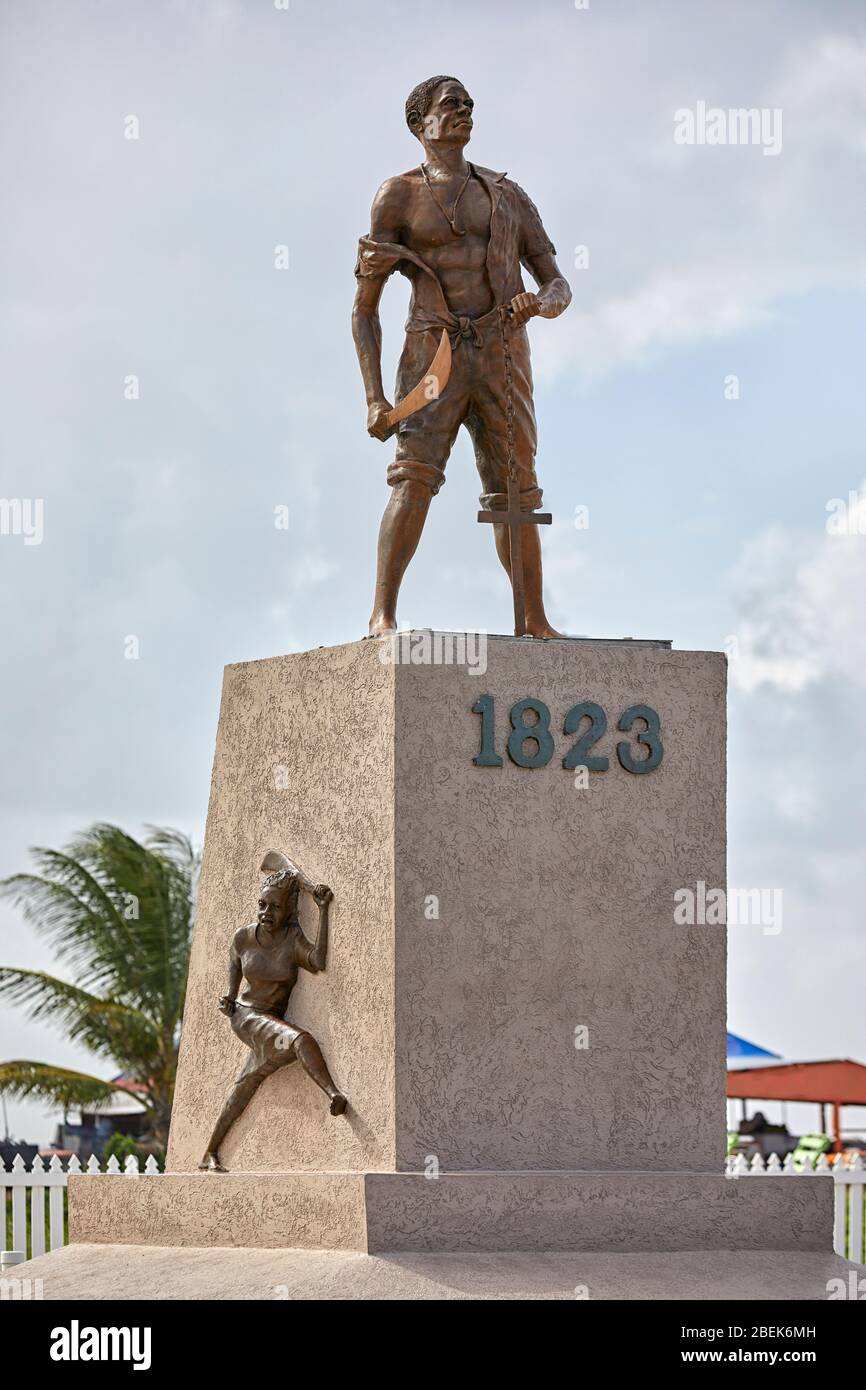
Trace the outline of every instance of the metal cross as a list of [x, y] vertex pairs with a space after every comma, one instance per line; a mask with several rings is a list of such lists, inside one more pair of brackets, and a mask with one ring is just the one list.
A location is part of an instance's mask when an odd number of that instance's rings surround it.
[[478, 511], [477, 521], [507, 525], [509, 536], [509, 555], [514, 607], [515, 636], [524, 636], [526, 631], [524, 574], [522, 548], [522, 526], [528, 524], [552, 524], [552, 514], [521, 510], [519, 488], [516, 478], [509, 472], [507, 479], [507, 507], [503, 510], [488, 510]]

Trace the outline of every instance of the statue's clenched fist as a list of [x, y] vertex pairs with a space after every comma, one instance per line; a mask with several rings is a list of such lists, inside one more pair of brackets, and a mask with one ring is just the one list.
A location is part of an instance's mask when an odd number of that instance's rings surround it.
[[388, 416], [393, 408], [385, 398], [372, 402], [368, 408], [367, 419], [367, 430], [369, 435], [383, 442], [387, 440], [393, 431], [393, 427], [388, 422]]
[[541, 311], [537, 294], [531, 292], [522, 292], [512, 299], [510, 307], [511, 312], [509, 322], [511, 327], [518, 327], [523, 325], [531, 318], [539, 315]]

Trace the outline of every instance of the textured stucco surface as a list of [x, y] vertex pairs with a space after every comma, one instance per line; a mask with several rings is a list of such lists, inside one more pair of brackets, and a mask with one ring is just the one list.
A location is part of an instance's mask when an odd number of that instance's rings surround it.
[[[334, 891], [327, 970], [316, 977], [302, 971], [290, 1003], [290, 1018], [317, 1036], [333, 1075], [351, 1101], [346, 1117], [331, 1118], [324, 1096], [295, 1063], [267, 1079], [223, 1144], [223, 1158], [233, 1170], [393, 1168], [393, 669], [381, 663], [375, 643], [368, 642], [231, 666], [225, 672], [167, 1168], [179, 1171], [195, 1169], [227, 1091], [248, 1054], [216, 1007], [226, 985], [229, 941], [236, 927], [253, 919], [261, 878], [258, 869], [266, 849], [279, 849], [293, 857], [313, 881], [326, 881]], [[315, 935], [316, 909], [302, 894], [302, 924], [308, 935]]]
[[262, 1173], [178, 1173], [132, 1178], [125, 1175], [73, 1175], [69, 1181], [69, 1237], [71, 1242], [152, 1245], [281, 1247], [366, 1250], [364, 1177], [356, 1174], [269, 1171]]
[[466, 1255], [395, 1254], [385, 1257], [334, 1251], [227, 1249], [189, 1249], [75, 1244], [17, 1267], [21, 1279], [42, 1279], [44, 1300], [295, 1300], [566, 1300], [586, 1309], [587, 1331], [592, 1329], [591, 1303], [608, 1300], [827, 1300], [829, 1280], [847, 1281], [852, 1270], [861, 1278], [865, 1270], [834, 1254], [753, 1251], [622, 1254], [576, 1253]]
[[384, 1251], [466, 1252], [583, 1250], [636, 1252], [701, 1249], [828, 1250], [832, 1248], [833, 1181], [824, 1176], [727, 1179], [722, 1175], [679, 1173], [516, 1172], [447, 1174], [431, 1180], [418, 1173], [298, 1173], [176, 1174], [137, 1178], [81, 1175], [70, 1179], [70, 1239], [78, 1242], [320, 1248]]
[[[253, 914], [263, 851], [282, 848], [335, 890], [328, 970], [298, 982], [289, 1016], [314, 1032], [351, 1104], [346, 1118], [331, 1119], [321, 1094], [295, 1064], [268, 1079], [222, 1147], [231, 1170], [423, 1170], [432, 1155], [443, 1170], [608, 1169], [718, 1171], [724, 1154], [725, 929], [674, 925], [674, 891], [702, 880], [714, 887], [725, 883], [725, 658], [644, 645], [490, 638], [485, 675], [452, 665], [390, 665], [381, 661], [381, 643], [365, 642], [226, 668], [168, 1166], [171, 1171], [192, 1171], [245, 1051], [215, 1006], [225, 984], [228, 943], [234, 928]], [[592, 752], [608, 754], [610, 766], [581, 791], [560, 762], [575, 738], [560, 732], [567, 709], [583, 699], [597, 701], [608, 715], [608, 731]], [[556, 752], [546, 768], [521, 769], [504, 754], [510, 705], [525, 696], [541, 698], [551, 709]], [[629, 775], [616, 759], [616, 721], [626, 706], [648, 703], [661, 715], [665, 759], [649, 776]], [[475, 768], [480, 722], [471, 705], [485, 692], [495, 696], [501, 769]], [[577, 1026], [588, 1028], [589, 1048], [574, 1048]], [[431, 894], [438, 898], [438, 919], [428, 916]]]
[[671, 1173], [486, 1173], [446, 1174], [433, 1181], [417, 1174], [367, 1174], [366, 1192], [368, 1250], [467, 1251], [571, 1250], [624, 1252], [710, 1249], [831, 1251], [833, 1227], [833, 1180], [826, 1176], [728, 1179], [723, 1175]]
[[[717, 654], [618, 644], [491, 638], [486, 675], [446, 666], [399, 666], [396, 670], [396, 1167], [418, 1171], [434, 1155], [443, 1169], [686, 1169], [718, 1172], [725, 1152], [725, 928], [674, 925], [674, 891], [701, 881], [717, 887], [725, 884], [725, 659]], [[505, 754], [509, 707], [521, 697], [539, 697], [551, 710], [556, 746], [552, 762], [538, 770], [516, 767]], [[609, 730], [592, 751], [610, 757], [609, 770], [590, 774], [590, 789], [580, 791], [560, 762], [574, 739], [562, 733], [564, 714], [584, 699], [603, 706]], [[665, 754], [658, 770], [641, 777], [625, 772], [616, 759], [616, 722], [624, 709], [641, 701], [660, 714]], [[481, 722], [471, 707], [482, 694], [494, 695], [500, 769], [473, 767]], [[428, 894], [439, 898], [439, 920], [424, 918]], [[589, 1028], [589, 1049], [573, 1046], [578, 1024]]]

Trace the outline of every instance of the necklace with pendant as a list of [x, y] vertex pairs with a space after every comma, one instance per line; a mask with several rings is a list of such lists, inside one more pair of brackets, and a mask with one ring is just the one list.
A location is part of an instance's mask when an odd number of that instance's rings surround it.
[[440, 201], [436, 194], [430, 181], [424, 164], [422, 163], [420, 170], [424, 181], [434, 201], [447, 220], [454, 235], [461, 237], [466, 235], [465, 229], [461, 229], [456, 226], [456, 217], [458, 206], [472, 174], [472, 166], [469, 165], [466, 177], [454, 201], [450, 215], [445, 206]]

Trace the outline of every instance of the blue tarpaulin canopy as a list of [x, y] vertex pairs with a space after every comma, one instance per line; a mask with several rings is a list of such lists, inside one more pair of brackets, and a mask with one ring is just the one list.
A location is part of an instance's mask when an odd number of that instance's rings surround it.
[[737, 1057], [779, 1057], [780, 1054], [774, 1053], [728, 1031], [726, 1035], [727, 1042], [726, 1051], [728, 1058]]

